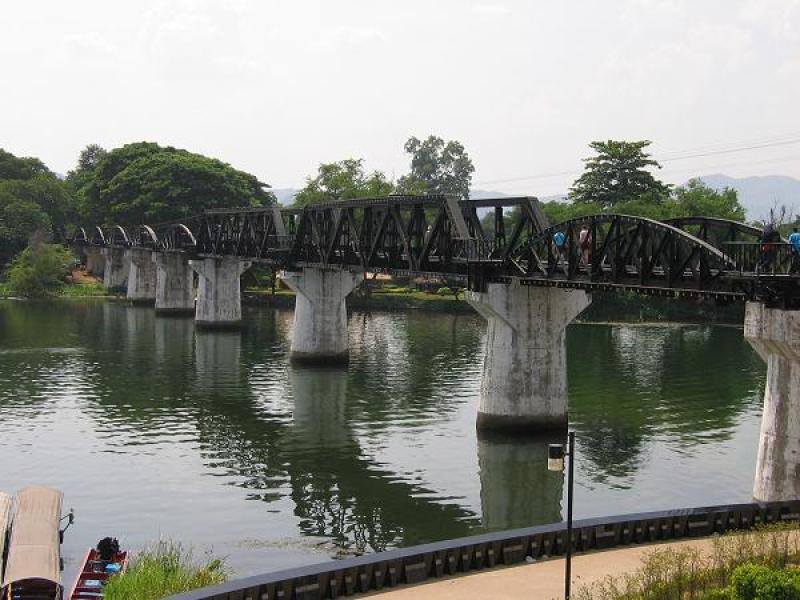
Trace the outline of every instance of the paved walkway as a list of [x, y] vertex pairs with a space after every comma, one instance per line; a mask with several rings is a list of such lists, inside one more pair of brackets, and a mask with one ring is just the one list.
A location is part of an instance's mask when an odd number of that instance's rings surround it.
[[[547, 600], [563, 598], [564, 588], [564, 559], [560, 558], [535, 563], [478, 572], [473, 574], [441, 579], [426, 584], [405, 587], [390, 591], [373, 593], [369, 597], [380, 596], [380, 600], [415, 600], [421, 598], [435, 600]], [[677, 548], [693, 547], [706, 551], [711, 549], [711, 540], [706, 539], [650, 545], [638, 545], [620, 549], [595, 552], [574, 556], [572, 562], [573, 577], [572, 584], [573, 595], [580, 587], [599, 581], [609, 575], [615, 576], [634, 571], [640, 566], [643, 556], [655, 548], [671, 546]]]

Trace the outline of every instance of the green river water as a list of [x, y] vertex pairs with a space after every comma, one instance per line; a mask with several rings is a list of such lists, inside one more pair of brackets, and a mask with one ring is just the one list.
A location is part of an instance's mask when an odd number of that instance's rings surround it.
[[[74, 507], [78, 518], [63, 547], [68, 580], [86, 548], [105, 535], [118, 536], [125, 547], [136, 548], [164, 536], [226, 557], [237, 576], [481, 532], [559, 521], [564, 514], [564, 475], [546, 471], [546, 439], [478, 437], [474, 428], [486, 327], [478, 316], [422, 313], [353, 313], [350, 318], [351, 364], [346, 370], [292, 368], [287, 359], [293, 312], [263, 307], [247, 307], [242, 331], [197, 332], [191, 319], [155, 317], [152, 309], [105, 301], [33, 303], [0, 300], [0, 491], [12, 492], [34, 482], [62, 488], [66, 507]], [[765, 367], [736, 328], [685, 326], [571, 325], [567, 335], [571, 425], [577, 434], [575, 515], [581, 517], [751, 500]]]

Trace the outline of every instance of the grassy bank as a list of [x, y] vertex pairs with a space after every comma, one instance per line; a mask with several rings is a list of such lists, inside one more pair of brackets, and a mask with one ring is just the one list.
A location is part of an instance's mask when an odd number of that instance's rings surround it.
[[632, 573], [618, 577], [609, 577], [599, 583], [581, 588], [573, 596], [577, 600], [800, 600], [800, 531], [796, 522], [771, 525], [745, 532], [734, 532], [712, 539], [711, 550], [704, 552], [696, 548], [669, 548], [653, 550], [645, 559], [641, 568]]
[[[708, 324], [713, 323], [741, 325], [744, 317], [744, 308], [742, 304], [719, 306], [709, 301], [679, 300], [655, 297], [643, 297], [631, 294], [594, 293], [592, 305], [578, 318], [584, 322], [675, 322]], [[456, 298], [449, 290], [443, 289], [429, 292], [391, 284], [385, 284], [368, 289], [359, 288], [348, 297], [348, 307], [357, 310], [378, 310], [393, 311], [416, 310], [435, 312], [463, 314], [475, 313], [473, 308], [465, 301], [463, 292]], [[106, 290], [99, 281], [88, 277], [77, 281], [66, 283], [51, 291], [50, 298], [99, 298], [124, 297], [125, 290]], [[288, 308], [294, 308], [294, 292], [286, 289], [277, 289], [273, 295], [271, 289], [263, 287], [249, 287], [244, 290], [243, 301], [247, 304], [258, 304]], [[0, 282], [0, 299], [14, 296], [7, 284]]]
[[[54, 289], [45, 297], [50, 298], [88, 298], [115, 297], [118, 295], [109, 290], [105, 289], [101, 283], [96, 281], [75, 283], [76, 282], [65, 283]], [[15, 297], [15, 295], [6, 283], [0, 281], [0, 298], [6, 298]]]
[[197, 562], [190, 551], [177, 544], [162, 541], [158, 545], [137, 554], [132, 561], [129, 569], [126, 573], [112, 578], [105, 589], [105, 600], [157, 600], [171, 595], [221, 583], [228, 578], [224, 563], [218, 559], [208, 558]]
[[[459, 313], [470, 313], [475, 312], [464, 299], [462, 293], [457, 300], [451, 293], [447, 295], [413, 290], [390, 285], [370, 290], [368, 294], [362, 289], [356, 290], [348, 297], [347, 302], [349, 308], [360, 310], [407, 310], [412, 309], [436, 312]], [[263, 304], [289, 308], [294, 306], [295, 293], [289, 290], [278, 289], [273, 296], [271, 290], [262, 288], [247, 288], [244, 294], [244, 302], [251, 304]]]
[[[717, 306], [713, 302], [638, 296], [633, 294], [594, 293], [591, 306], [578, 318], [584, 322], [673, 322], [707, 324], [717, 323], [741, 325], [744, 317], [744, 307], [740, 304]], [[348, 308], [363, 310], [417, 310], [453, 313], [474, 313], [474, 309], [463, 299], [463, 292], [457, 300], [452, 294], [443, 294], [411, 290], [395, 286], [376, 288], [368, 294], [359, 289], [347, 298]], [[273, 296], [270, 289], [250, 288], [245, 291], [245, 302], [290, 308], [294, 307], [294, 292], [280, 288]]]

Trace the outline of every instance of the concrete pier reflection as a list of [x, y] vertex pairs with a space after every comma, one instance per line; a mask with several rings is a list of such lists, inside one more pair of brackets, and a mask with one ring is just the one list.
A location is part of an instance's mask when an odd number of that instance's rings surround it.
[[562, 521], [561, 506], [565, 474], [547, 470], [547, 447], [549, 443], [564, 443], [564, 436], [517, 436], [495, 433], [480, 433], [478, 439], [478, 459], [480, 472], [482, 519], [485, 527], [492, 530], [510, 529]]

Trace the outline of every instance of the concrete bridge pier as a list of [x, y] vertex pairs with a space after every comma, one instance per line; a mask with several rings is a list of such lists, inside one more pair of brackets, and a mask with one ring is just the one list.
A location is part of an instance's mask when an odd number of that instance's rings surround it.
[[102, 248], [102, 255], [104, 259], [104, 279], [103, 284], [106, 289], [125, 287], [128, 278], [130, 261], [125, 248], [112, 246]]
[[568, 411], [565, 330], [567, 325], [590, 304], [590, 298], [585, 291], [527, 286], [521, 286], [518, 279], [509, 284], [488, 284], [487, 292], [467, 292], [467, 300], [488, 321], [486, 354], [484, 364], [477, 420], [479, 430], [536, 431], [566, 427]]
[[242, 322], [240, 277], [253, 263], [233, 257], [223, 258], [208, 258], [189, 261], [190, 267], [199, 275], [195, 319], [197, 325], [211, 327], [223, 327], [236, 326]]
[[130, 263], [127, 285], [127, 298], [135, 303], [153, 303], [155, 299], [156, 283], [156, 272], [153, 261], [154, 251], [144, 248], [131, 248], [127, 250], [129, 265]]
[[744, 336], [767, 364], [767, 374], [753, 494], [756, 501], [800, 500], [800, 311], [795, 311], [767, 308], [764, 304], [749, 302], [746, 307]]
[[99, 276], [104, 276], [104, 271], [105, 263], [101, 247], [95, 246], [85, 246], [84, 251], [86, 258], [85, 269], [88, 274]]
[[290, 359], [296, 362], [325, 365], [346, 364], [349, 359], [349, 347], [346, 305], [346, 297], [363, 281], [363, 274], [342, 270], [329, 270], [317, 268], [305, 268], [300, 272], [284, 272], [281, 277], [288, 286], [296, 292], [293, 332], [290, 348]]
[[157, 314], [191, 314], [195, 313], [194, 290], [194, 273], [185, 254], [181, 252], [154, 252], [152, 258], [156, 270], [155, 283], [155, 309]]

